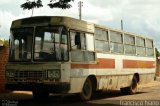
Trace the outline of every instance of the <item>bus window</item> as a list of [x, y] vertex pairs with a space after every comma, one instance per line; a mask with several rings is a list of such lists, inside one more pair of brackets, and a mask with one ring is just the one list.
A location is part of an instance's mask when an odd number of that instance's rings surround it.
[[14, 28], [16, 29], [11, 29], [12, 35], [11, 34], [12, 49], [11, 47], [10, 52], [9, 61], [27, 61], [31, 60], [31, 54], [32, 46], [33, 32], [33, 28]]
[[74, 50], [76, 51], [71, 51], [71, 61], [74, 62], [94, 62], [95, 60], [95, 52], [87, 51], [82, 51]]
[[123, 50], [123, 44], [120, 44], [111, 42], [110, 45], [111, 43], [111, 52], [114, 53], [123, 53], [124, 48]]
[[74, 41], [76, 46], [77, 46], [78, 49], [81, 49], [81, 44], [80, 33], [78, 32], [77, 31], [75, 37], [75, 41]]
[[122, 34], [119, 32], [110, 31], [110, 35], [111, 47], [111, 52], [116, 53], [123, 53], [124, 49], [123, 45], [123, 41]]
[[[71, 47], [72, 50], [77, 49], [78, 49], [77, 45], [75, 44], [78, 44], [80, 41], [79, 42], [77, 41], [78, 37], [76, 39], [76, 32], [71, 31], [70, 34]], [[76, 41], [76, 42], [75, 43], [75, 41]]]
[[132, 54], [130, 55], [136, 54], [136, 47], [132, 45], [125, 45], [125, 54]]
[[86, 50], [86, 37], [85, 33], [81, 33], [80, 35], [81, 43], [81, 48], [82, 50]]
[[124, 44], [135, 45], [135, 37], [131, 35], [125, 34], [124, 35]]
[[[67, 31], [62, 27], [38, 27], [36, 31], [35, 42], [35, 49], [34, 58], [35, 60], [48, 61], [67, 61], [68, 59], [68, 48], [67, 43], [68, 45], [67, 40]], [[41, 50], [38, 50], [39, 49]]]
[[135, 37], [131, 35], [127, 34], [124, 34], [124, 42], [125, 46], [124, 44], [125, 50], [125, 54], [132, 54], [130, 55], [136, 54], [135, 40]]
[[140, 37], [136, 37], [136, 45], [139, 46], [144, 47], [145, 45], [145, 39]]
[[95, 30], [95, 47], [96, 51], [98, 51], [103, 52], [101, 51], [108, 52], [110, 50], [109, 47], [108, 33], [108, 31], [105, 31], [101, 29], [97, 28]]
[[[82, 33], [84, 32], [79, 32], [71, 31], [70, 33], [71, 49], [71, 60], [74, 62], [86, 62], [95, 61], [95, 53], [91, 51], [95, 50], [94, 49], [93, 35], [92, 34]], [[93, 40], [91, 41], [88, 40]]]
[[71, 61], [74, 62], [84, 62], [84, 56], [83, 52], [78, 50], [73, 50], [75, 51], [71, 51]]
[[153, 48], [153, 41], [149, 39], [146, 39], [146, 47], [149, 48]]
[[95, 28], [95, 38], [100, 40], [104, 40], [108, 41], [108, 31], [103, 30], [98, 28]]
[[89, 33], [86, 33], [86, 49], [90, 51], [94, 51], [94, 35]]
[[71, 48], [72, 50], [77, 49], [86, 50], [86, 38], [85, 33], [79, 32], [75, 32], [71, 31], [70, 34], [71, 44]]
[[147, 56], [154, 56], [154, 50], [153, 45], [153, 41], [149, 39], [146, 39], [146, 52]]
[[122, 43], [123, 42], [122, 35], [120, 32], [110, 31], [110, 38], [111, 42], [118, 43]]
[[22, 59], [25, 60], [27, 59], [27, 52], [26, 43], [24, 39], [21, 40], [22, 45], [21, 49], [22, 47]]
[[15, 53], [14, 51], [15, 55], [15, 60], [19, 60], [19, 54], [20, 56], [19, 52], [19, 48], [20, 50], [19, 45], [19, 40], [16, 39], [14, 43], [15, 45]]
[[60, 46], [62, 59], [66, 61], [67, 59], [68, 61], [68, 48], [67, 41], [68, 43], [67, 38], [66, 32], [67, 33], [65, 30], [62, 30], [61, 40], [60, 43], [61, 41]]
[[136, 44], [137, 48], [136, 46], [137, 55], [144, 56], [146, 55], [145, 50], [145, 39], [140, 37], [136, 37]]
[[39, 57], [39, 53], [42, 49], [41, 46], [42, 38], [40, 37], [35, 37], [35, 56], [34, 54], [35, 58], [38, 58]]

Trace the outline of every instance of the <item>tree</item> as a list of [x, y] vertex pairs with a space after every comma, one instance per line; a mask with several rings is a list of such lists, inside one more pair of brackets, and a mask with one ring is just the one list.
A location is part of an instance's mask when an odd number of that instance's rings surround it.
[[8, 47], [9, 45], [9, 41], [7, 40], [0, 40], [0, 42], [4, 47]]
[[32, 2], [28, 0], [27, 1], [26, 3], [25, 1], [25, 3], [21, 5], [21, 9], [22, 7], [25, 11], [25, 9], [31, 10], [30, 9], [43, 7], [42, 2], [41, 0], [33, 1]]
[[[55, 8], [68, 9], [72, 7], [71, 4], [68, 4], [72, 1], [75, 1], [73, 0], [57, 0], [59, 1], [55, 0], [50, 0], [50, 3], [47, 5], [51, 8]], [[40, 0], [35, 1], [35, 0], [34, 1], [26, 0], [28, 2], [25, 2], [25, 3], [21, 5], [21, 8], [25, 9], [24, 10], [28, 9], [28, 10], [32, 9], [32, 15], [33, 13], [33, 9], [35, 8], [39, 8], [43, 7], [42, 1]]]
[[160, 53], [156, 47], [155, 50], [157, 59], [160, 55]]
[[9, 46], [9, 41], [8, 40], [4, 40], [4, 46], [7, 47]]
[[60, 0], [57, 2], [52, 2], [56, 0], [52, 0], [49, 2], [51, 3], [47, 5], [51, 8], [58, 8], [65, 9], [69, 8], [67, 9], [71, 8], [71, 4], [68, 3], [75, 0]]
[[25, 3], [21, 5], [21, 8], [25, 9], [23, 10], [28, 9], [28, 10], [32, 9], [32, 15], [31, 15], [32, 17], [33, 13], [34, 8], [38, 8], [43, 7], [42, 2], [43, 1], [39, 0], [35, 1], [36, 0], [32, 1], [27, 0], [27, 2], [25, 2]]

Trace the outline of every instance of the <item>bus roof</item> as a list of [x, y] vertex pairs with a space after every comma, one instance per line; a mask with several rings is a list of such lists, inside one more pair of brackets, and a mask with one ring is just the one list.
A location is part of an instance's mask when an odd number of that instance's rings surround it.
[[138, 34], [133, 32], [127, 32], [129, 31], [119, 29], [106, 26], [95, 24], [95, 28], [98, 28], [108, 30], [122, 33], [135, 36], [140, 37], [151, 39], [154, 39], [152, 37], [148, 37], [148, 36], [142, 34]]
[[25, 26], [37, 25], [41, 26], [46, 25], [64, 25], [71, 29], [84, 31], [92, 33], [94, 33], [95, 29], [95, 28], [99, 28], [101, 29], [114, 31], [119, 32], [126, 34], [137, 36], [145, 38], [153, 39], [146, 36], [145, 36], [141, 34], [132, 33], [124, 30], [114, 28], [106, 26], [95, 24], [94, 24], [90, 22], [85, 21], [73, 18], [64, 16], [37, 16], [35, 17], [31, 17], [19, 19], [12, 22], [12, 24], [11, 28], [13, 28]]
[[86, 31], [92, 33], [94, 33], [94, 24], [86, 21], [80, 20], [74, 18], [63, 16], [35, 16], [37, 17], [32, 17], [20, 19], [13, 21], [12, 24], [11, 28], [13, 28], [23, 26], [29, 26], [33, 25], [31, 26], [35, 25], [39, 26], [48, 25], [64, 25], [71, 29], [78, 30]]

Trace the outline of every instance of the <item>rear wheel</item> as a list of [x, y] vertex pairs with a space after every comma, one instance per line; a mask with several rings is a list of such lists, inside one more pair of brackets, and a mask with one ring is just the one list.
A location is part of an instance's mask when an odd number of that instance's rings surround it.
[[87, 101], [91, 99], [93, 92], [92, 83], [90, 78], [87, 78], [83, 86], [82, 93], [81, 91], [80, 96], [83, 101]]
[[132, 80], [132, 83], [130, 87], [129, 88], [129, 94], [135, 94], [137, 91], [137, 78], [134, 76]]
[[134, 76], [132, 80], [132, 82], [130, 86], [125, 88], [122, 88], [120, 89], [122, 93], [127, 94], [135, 94], [137, 90], [137, 78]]

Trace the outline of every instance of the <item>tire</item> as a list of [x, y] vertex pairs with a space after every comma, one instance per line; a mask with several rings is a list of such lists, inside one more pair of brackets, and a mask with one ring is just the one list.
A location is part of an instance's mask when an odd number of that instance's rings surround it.
[[132, 80], [131, 86], [127, 89], [129, 89], [129, 94], [135, 94], [137, 91], [137, 84], [138, 86], [137, 82], [137, 78], [134, 76]]
[[128, 94], [127, 89], [128, 87], [124, 88], [120, 88], [121, 93], [124, 94]]
[[47, 100], [49, 96], [49, 93], [44, 91], [32, 91], [32, 94], [35, 100]]
[[82, 100], [83, 101], [87, 101], [91, 99], [93, 92], [92, 82], [91, 82], [90, 78], [87, 78], [83, 86], [82, 91], [80, 94], [80, 96]]
[[136, 93], [137, 91], [137, 78], [134, 76], [132, 80], [132, 82], [130, 86], [128, 87], [123, 88], [119, 89], [121, 90], [121, 93], [126, 94], [130, 94], [131, 95]]

